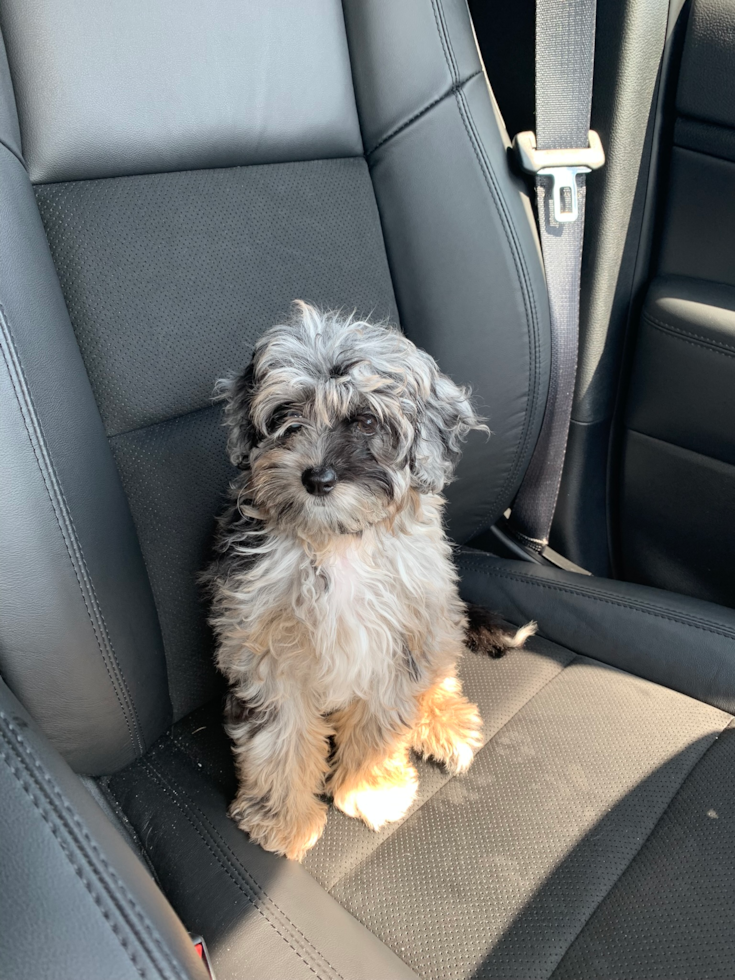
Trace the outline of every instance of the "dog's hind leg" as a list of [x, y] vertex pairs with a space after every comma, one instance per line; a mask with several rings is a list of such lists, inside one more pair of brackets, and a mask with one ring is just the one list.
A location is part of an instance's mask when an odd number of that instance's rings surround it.
[[333, 797], [335, 806], [350, 816], [362, 819], [372, 830], [379, 830], [384, 824], [401, 819], [414, 801], [418, 786], [417, 773], [410, 761], [409, 727], [396, 723], [394, 712], [376, 711], [367, 701], [357, 700], [346, 708], [331, 715], [330, 721], [335, 730], [336, 747], [327, 789]]
[[317, 710], [297, 694], [274, 705], [260, 709], [230, 693], [227, 704], [227, 730], [234, 743], [233, 747], [239, 779], [238, 793], [228, 813], [250, 837], [265, 849], [299, 861], [321, 836], [326, 821], [327, 807], [317, 796], [323, 792], [328, 763], [329, 740], [332, 730]]
[[482, 721], [476, 706], [463, 695], [461, 683], [457, 677], [450, 675], [433, 685], [420, 696], [418, 719], [411, 733], [411, 747], [422, 756], [443, 763], [452, 774], [460, 774], [468, 769], [476, 752], [482, 745]]

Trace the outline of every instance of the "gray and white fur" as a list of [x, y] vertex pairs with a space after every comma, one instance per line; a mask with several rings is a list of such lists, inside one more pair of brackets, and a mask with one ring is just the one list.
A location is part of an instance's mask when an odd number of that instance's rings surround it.
[[[229, 812], [251, 838], [270, 850], [299, 860], [321, 835], [327, 816], [326, 794], [341, 810], [376, 829], [403, 816], [415, 797], [418, 782], [410, 752], [434, 758], [455, 774], [466, 770], [482, 740], [478, 709], [464, 697], [456, 671], [468, 641], [468, 614], [458, 594], [457, 577], [442, 523], [442, 489], [451, 478], [467, 433], [484, 427], [473, 410], [468, 392], [441, 373], [434, 360], [396, 329], [296, 303], [292, 320], [272, 327], [258, 340], [250, 367], [237, 378], [220, 382], [232, 462], [243, 472], [232, 484], [231, 503], [220, 521], [215, 560], [204, 577], [214, 599], [211, 620], [218, 641], [216, 662], [230, 684], [225, 723], [234, 748], [240, 788]], [[493, 654], [522, 644], [535, 627], [508, 628], [490, 613], [474, 611], [469, 643]]]

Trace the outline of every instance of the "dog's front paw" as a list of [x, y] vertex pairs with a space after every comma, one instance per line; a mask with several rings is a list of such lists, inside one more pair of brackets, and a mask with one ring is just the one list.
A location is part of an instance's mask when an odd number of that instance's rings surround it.
[[432, 753], [432, 757], [443, 764], [448, 772], [453, 775], [459, 775], [467, 771], [472, 763], [476, 752], [482, 745], [479, 731], [462, 739], [457, 739], [451, 747], [451, 750], [442, 755]]
[[405, 815], [415, 799], [418, 787], [418, 776], [414, 767], [407, 763], [400, 766], [390, 766], [383, 769], [376, 769], [365, 778], [353, 783], [345, 784], [334, 792], [334, 805], [349, 816], [361, 819], [373, 830], [377, 831], [387, 823], [399, 821]]
[[270, 813], [261, 801], [241, 794], [230, 806], [229, 815], [237, 824], [239, 828], [247, 833], [252, 841], [269, 851], [296, 861], [301, 861], [306, 853], [321, 838], [327, 819], [327, 806], [315, 798], [300, 802], [300, 806], [286, 806], [280, 812]]
[[440, 738], [435, 746], [435, 752], [431, 753], [437, 760], [442, 762], [447, 770], [455, 776], [468, 771], [476, 753], [482, 746], [482, 719], [476, 706], [462, 698], [461, 702], [456, 702], [445, 727], [439, 734]]
[[482, 745], [482, 721], [477, 707], [462, 695], [460, 685], [456, 678], [447, 678], [426, 693], [422, 698], [420, 718], [412, 733], [412, 748], [425, 758], [430, 758], [443, 764], [452, 775], [462, 774], [469, 768], [476, 752]]

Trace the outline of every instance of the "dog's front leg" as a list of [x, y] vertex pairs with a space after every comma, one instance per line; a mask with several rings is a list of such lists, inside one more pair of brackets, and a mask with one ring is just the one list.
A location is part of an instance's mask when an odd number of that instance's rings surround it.
[[328, 808], [317, 797], [324, 789], [330, 735], [332, 731], [314, 705], [300, 691], [281, 692], [281, 697], [270, 701], [260, 709], [251, 687], [247, 700], [232, 691], [228, 697], [226, 729], [233, 741], [239, 784], [238, 793], [228, 812], [240, 828], [265, 849], [299, 861], [323, 833]]
[[447, 676], [431, 685], [419, 698], [419, 710], [416, 723], [411, 734], [411, 747], [424, 758], [431, 758], [444, 764], [449, 772], [455, 775], [467, 771], [477, 750], [482, 746], [482, 721], [477, 707], [464, 696], [460, 682], [452, 669]]
[[[401, 819], [414, 801], [418, 784], [418, 776], [409, 759], [409, 728], [397, 721], [397, 712], [376, 707], [363, 700], [357, 700], [346, 708], [332, 714], [329, 719], [334, 728], [336, 745], [328, 787], [336, 807], [350, 816], [359, 818], [376, 831], [386, 823]], [[416, 706], [409, 702], [411, 711]]]

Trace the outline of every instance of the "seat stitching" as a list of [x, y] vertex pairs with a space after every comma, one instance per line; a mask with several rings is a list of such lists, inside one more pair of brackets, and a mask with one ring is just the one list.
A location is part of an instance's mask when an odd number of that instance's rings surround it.
[[[531, 422], [534, 416], [539, 393], [540, 377], [536, 369], [539, 338], [538, 316], [535, 297], [521, 247], [495, 174], [478, 134], [469, 106], [462, 90], [458, 89], [454, 91], [459, 114], [483, 176], [493, 199], [512, 257], [521, 290], [528, 330], [529, 359], [527, 388], [528, 392], [520, 438], [513, 460], [503, 483], [490, 504], [486, 508], [491, 514], [515, 481], [531, 435]], [[436, 26], [451, 75], [456, 78], [456, 61], [445, 19], [441, 0], [432, 0]], [[470, 537], [479, 532], [487, 524], [487, 517], [478, 522]]]
[[579, 929], [557, 961], [547, 980], [551, 980], [567, 954], [590, 922], [592, 918], [630, 868], [641, 851], [663, 820], [682, 791], [684, 784], [713, 748], [721, 734], [728, 728], [732, 727], [732, 722], [722, 728], [719, 733], [715, 734], [711, 742], [683, 776], [679, 784], [660, 815], [649, 832], [642, 840], [628, 862], [605, 893], [595, 905]]
[[[35, 752], [6, 712], [0, 710], [0, 731], [5, 742], [39, 793], [43, 796], [71, 839], [78, 852], [112, 903], [123, 917], [137, 940], [154, 962], [157, 958], [145, 940], [150, 940], [164, 959], [156, 964], [157, 968], [169, 966], [175, 976], [181, 976], [179, 966], [152, 927], [148, 918], [90, 835], [79, 816], [46, 770]], [[75, 866], [68, 849], [69, 845], [62, 840], [54, 826], [4, 754], [5, 760], [48, 824], [70, 862], [124, 946], [127, 945], [91, 890], [80, 869]], [[89, 852], [97, 859], [111, 880], [109, 883], [95, 866]], [[112, 884], [120, 891], [118, 896], [112, 889]], [[131, 915], [137, 920], [137, 925], [129, 920]], [[86, 854], [84, 844], [90, 850]]]
[[466, 84], [482, 72], [480, 68], [463, 80], [452, 84], [451, 88], [446, 91], [431, 102], [419, 110], [377, 142], [372, 148], [365, 153], [366, 158], [375, 153], [376, 151], [428, 113], [432, 109], [452, 95], [459, 88]]
[[162, 954], [176, 970], [176, 965], [170, 953], [162, 943], [159, 936], [151, 929], [146, 913], [141, 909], [137, 902], [88, 831], [79, 816], [47, 772], [34, 751], [12, 720], [5, 712], [0, 710], [0, 721], [4, 722], [7, 732], [11, 732], [17, 743], [27, 753], [26, 767], [32, 765], [37, 771], [37, 778], [45, 782], [47, 796], [55, 797], [58, 805], [64, 810], [68, 818], [86, 843], [129, 903], [141, 926], [149, 935]]
[[440, 11], [435, 0], [431, 0], [431, 8], [434, 15], [434, 21], [439, 39], [447, 66], [453, 82], [456, 82], [458, 77], [457, 68], [457, 64], [454, 58], [454, 54], [449, 43], [449, 36], [442, 15], [443, 11]]
[[[327, 968], [342, 980], [341, 976], [324, 958], [316, 948], [263, 888], [232, 851], [200, 808], [188, 801], [185, 806], [179, 801], [177, 791], [167, 782], [162, 774], [146, 758], [141, 761], [165, 793], [183, 814], [191, 826], [228, 876], [258, 912], [287, 944], [294, 950], [311, 970], [315, 972], [308, 962], [273, 923], [265, 910], [258, 905], [258, 901], [276, 910], [285, 921], [303, 941], [306, 947], [310, 947]], [[225, 862], [246, 879], [249, 885], [237, 880], [234, 874], [228, 870]], [[209, 834], [210, 840], [205, 839], [203, 829]], [[192, 811], [196, 811], [198, 822]], [[229, 852], [230, 858], [223, 851]]]
[[[391, 839], [393, 835], [411, 821], [411, 819], [419, 813], [421, 809], [455, 777], [450, 776], [403, 821], [392, 828], [391, 833], [382, 840], [378, 842], [371, 852], [358, 860], [355, 864], [343, 873], [328, 889], [330, 893], [349, 876], [355, 874], [361, 866], [369, 860]], [[569, 660], [551, 677], [536, 690], [529, 697], [478, 750], [477, 755], [485, 751], [503, 730], [551, 683], [558, 678], [569, 667], [581, 657], [564, 647], [570, 655]]]
[[[315, 975], [320, 976], [307, 959], [308, 951], [305, 947], [301, 951], [294, 945], [298, 938], [291, 934], [291, 940], [277, 926], [266, 909], [275, 910], [284, 921], [303, 942], [303, 946], [310, 948], [321, 962], [317, 964], [320, 968], [326, 967], [333, 977], [344, 980], [341, 974], [333, 967], [265, 890], [237, 857], [201, 809], [188, 800], [184, 806], [179, 799], [176, 790], [168, 783], [163, 775], [146, 757], [140, 761], [163, 791], [181, 812], [226, 874], [264, 919]], [[209, 836], [209, 841], [204, 834], [205, 829]], [[245, 881], [237, 880], [240, 875]]]
[[719, 341], [713, 340], [702, 335], [689, 332], [683, 329], [655, 318], [650, 313], [644, 312], [643, 317], [653, 328], [670, 335], [686, 343], [730, 357], [735, 357], [735, 346]]
[[[318, 976], [311, 965], [282, 933], [259, 904], [257, 900], [260, 896], [240, 881], [226, 865], [222, 855], [215, 848], [213, 842], [207, 840], [200, 826], [198, 826], [190, 812], [191, 808], [190, 804], [185, 808], [179, 801], [175, 792], [168, 785], [159, 771], [155, 769], [148, 759], [143, 759], [142, 764], [159, 787], [181, 812], [194, 831], [226, 874], [255, 910], [264, 920], [287, 944], [309, 969], [313, 973]], [[238, 861], [238, 871], [246, 871]]]
[[707, 343], [686, 337], [685, 335], [672, 329], [667, 329], [652, 322], [648, 324], [654, 329], [684, 343], [709, 352], [732, 358], [735, 357], [735, 351], [731, 352], [713, 343]]
[[538, 587], [580, 596], [593, 600], [626, 608], [648, 615], [674, 622], [731, 639], [735, 639], [735, 632], [725, 626], [719, 627], [706, 625], [706, 621], [682, 614], [677, 614], [671, 609], [648, 604], [642, 601], [625, 600], [613, 594], [604, 592], [595, 592], [578, 587], [540, 581], [530, 576], [498, 570], [459, 557], [462, 564], [486, 575], [527, 583]]
[[22, 773], [12, 763], [10, 756], [5, 751], [0, 751], [0, 756], [41, 817], [56, 840], [68, 863], [82, 883], [118, 941], [125, 951], [139, 975], [144, 978], [149, 975], [131, 948], [128, 942], [102, 903], [91, 882], [85, 874], [83, 869], [74, 860], [68, 849], [67, 843], [63, 841], [49, 814], [39, 803], [34, 796], [31, 787], [22, 779]]
[[[506, 209], [505, 202], [491, 164], [480, 139], [464, 92], [458, 91], [455, 95], [461, 117], [482, 172], [494, 198], [508, 241], [521, 288], [528, 329], [529, 364], [528, 373], [528, 398], [525, 406], [521, 437], [505, 481], [488, 507], [491, 514], [516, 480], [531, 437], [531, 423], [536, 411], [541, 380], [537, 367], [539, 338], [539, 327], [535, 296], [523, 256], [523, 251], [517, 238], [512, 220]], [[478, 533], [485, 525], [487, 521], [481, 521], [473, 533]]]
[[447, 64], [452, 78], [456, 82], [459, 76], [458, 69], [445, 19], [441, 0], [432, 0], [432, 8], [436, 26]]
[[[536, 369], [539, 339], [539, 327], [535, 296], [521, 246], [518, 240], [514, 224], [507, 210], [507, 206], [483, 143], [480, 137], [464, 92], [457, 91], [455, 95], [461, 118], [487, 183], [493, 184], [496, 206], [501, 217], [519, 278], [529, 332], [528, 336], [529, 356], [528, 383], [529, 399], [525, 410], [521, 441], [506, 480], [488, 509], [491, 513], [517, 477], [521, 458], [530, 439], [530, 428], [539, 394], [540, 378]], [[435, 1], [452, 64], [457, 68], [449, 31], [445, 20], [442, 0]], [[480, 521], [473, 533], [478, 533], [487, 521]], [[513, 245], [517, 251], [517, 257], [513, 250]]]
[[5, 309], [0, 303], [0, 334], [5, 341], [5, 345], [0, 344], [8, 376], [11, 382], [33, 453], [67, 551], [108, 678], [121, 710], [132, 745], [141, 753], [145, 748], [141, 733], [138, 715], [125, 678], [114, 650], [81, 547], [69, 506], [54, 467], [21, 361], [14, 341]]

